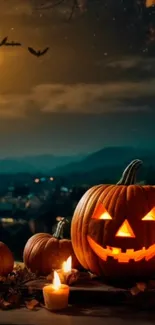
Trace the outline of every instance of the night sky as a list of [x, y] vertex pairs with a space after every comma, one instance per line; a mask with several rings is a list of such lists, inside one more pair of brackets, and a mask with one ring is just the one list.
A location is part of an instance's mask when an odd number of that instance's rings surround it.
[[[146, 43], [144, 30], [131, 23], [127, 23], [128, 14], [125, 9], [120, 17], [120, 12], [116, 8], [116, 1], [109, 0], [109, 8], [97, 4], [91, 6], [85, 14], [78, 13], [70, 23], [66, 23], [66, 6], [61, 6], [53, 11], [34, 11], [32, 5], [35, 1], [17, 0], [1, 0], [0, 23], [0, 39], [7, 35], [11, 41], [22, 41], [23, 47], [15, 48], [0, 47], [0, 157], [33, 154], [49, 153], [70, 155], [95, 151], [106, 146], [129, 146], [149, 148], [153, 148], [155, 133], [155, 55], [148, 51], [148, 47]], [[43, 57], [38, 59], [30, 54], [27, 50], [28, 45], [37, 49], [49, 46], [51, 50]]]

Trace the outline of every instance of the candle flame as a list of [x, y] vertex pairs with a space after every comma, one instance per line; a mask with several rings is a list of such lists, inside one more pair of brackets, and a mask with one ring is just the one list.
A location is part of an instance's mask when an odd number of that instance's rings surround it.
[[72, 258], [70, 255], [67, 260], [64, 262], [63, 263], [62, 268], [64, 272], [64, 273], [71, 272], [72, 266]]
[[58, 290], [60, 288], [61, 284], [61, 282], [58, 274], [55, 270], [54, 272], [53, 285], [53, 286], [55, 290]]

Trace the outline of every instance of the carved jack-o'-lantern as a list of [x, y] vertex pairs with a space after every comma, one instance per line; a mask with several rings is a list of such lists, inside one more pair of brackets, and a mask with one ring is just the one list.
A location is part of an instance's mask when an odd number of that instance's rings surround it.
[[71, 228], [71, 234], [72, 244], [76, 255], [83, 267], [95, 273], [100, 276], [105, 275], [110, 277], [145, 276], [155, 274], [155, 187], [147, 185], [146, 186], [134, 185], [137, 168], [143, 163], [139, 160], [134, 160], [125, 170], [120, 181], [115, 185], [102, 185], [94, 186], [86, 192], [78, 204], [74, 213]]

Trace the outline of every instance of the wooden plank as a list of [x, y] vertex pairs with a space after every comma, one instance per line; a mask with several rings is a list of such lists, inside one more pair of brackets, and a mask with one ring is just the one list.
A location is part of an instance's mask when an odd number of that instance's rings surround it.
[[[116, 288], [102, 283], [96, 280], [87, 281], [87, 285], [81, 284], [75, 285], [70, 288], [69, 303], [75, 305], [79, 304], [83, 304], [83, 306], [87, 304], [100, 305], [107, 305], [116, 306], [121, 305], [132, 306], [136, 306], [141, 308], [143, 306], [144, 309], [149, 308], [155, 308], [155, 289], [149, 289], [144, 292], [141, 292], [135, 296], [131, 294], [131, 290], [129, 289]], [[42, 289], [48, 282], [44, 279], [40, 279], [38, 280], [30, 281], [25, 285], [33, 292], [38, 293], [42, 300]]]
[[[83, 304], [83, 306], [88, 304], [93, 305], [114, 305], [143, 306], [143, 308], [153, 308], [149, 306], [153, 306], [155, 310], [155, 281], [152, 281], [151, 286], [147, 286], [147, 288], [144, 292], [140, 292], [137, 295], [135, 291], [131, 293], [131, 290], [127, 288], [121, 288], [112, 286], [99, 281], [99, 279], [94, 278], [90, 278], [86, 273], [84, 274], [82, 273], [75, 285], [70, 286], [70, 290], [69, 303], [72, 305]], [[42, 288], [47, 284], [52, 283], [44, 277], [40, 277], [33, 280], [27, 281], [24, 285], [20, 284], [19, 288], [22, 293], [22, 296], [24, 300], [28, 298], [31, 299], [34, 297], [39, 301], [43, 302]], [[6, 293], [11, 286], [11, 285], [4, 283], [0, 283], [0, 293]]]

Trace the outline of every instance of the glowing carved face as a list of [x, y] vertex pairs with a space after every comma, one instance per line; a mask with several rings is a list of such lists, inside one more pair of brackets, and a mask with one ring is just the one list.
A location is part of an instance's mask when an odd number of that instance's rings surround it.
[[[140, 246], [138, 242], [138, 233], [136, 237], [137, 229], [142, 230], [142, 234], [145, 233], [146, 223], [155, 222], [155, 207], [152, 208], [150, 212], [143, 216], [139, 221], [143, 222], [137, 226], [137, 220], [136, 223], [135, 231], [130, 223], [130, 221], [126, 218], [123, 219], [119, 227], [115, 225], [118, 223], [116, 219], [114, 220], [108, 211], [104, 208], [103, 204], [100, 204], [91, 219], [93, 226], [89, 227], [94, 230], [88, 233], [87, 238], [90, 246], [94, 253], [104, 261], [107, 261], [108, 258], [112, 258], [116, 260], [120, 263], [127, 263], [131, 260], [137, 262], [143, 259], [148, 260], [155, 256], [155, 245], [154, 243], [148, 247], [145, 247], [145, 245]], [[110, 245], [106, 245], [106, 231], [108, 234], [108, 231], [112, 233], [112, 238], [111, 242], [120, 244], [116, 246]], [[98, 238], [101, 238], [101, 230], [102, 226], [104, 228], [105, 236], [105, 243], [100, 244]], [[135, 246], [139, 248], [135, 250]], [[114, 221], [116, 222], [113, 224]]]

